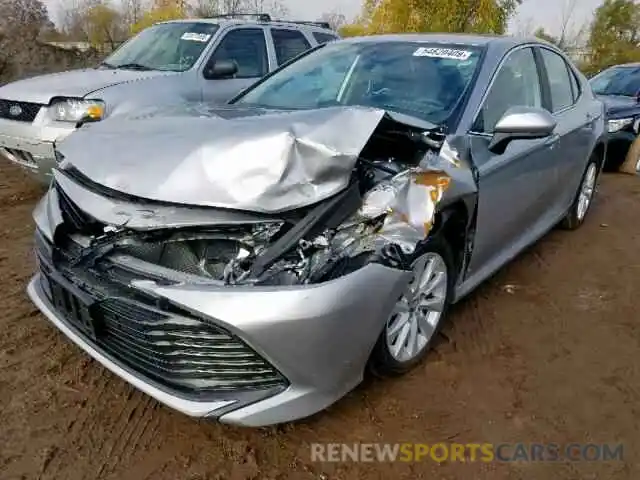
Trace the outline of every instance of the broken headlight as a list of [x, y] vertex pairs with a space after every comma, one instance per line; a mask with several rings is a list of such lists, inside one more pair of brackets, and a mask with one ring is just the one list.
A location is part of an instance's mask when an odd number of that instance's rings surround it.
[[272, 236], [276, 234], [282, 226], [282, 222], [274, 222], [246, 227], [218, 232], [181, 233], [153, 241], [130, 242], [117, 248], [118, 253], [132, 256], [141, 260], [186, 274], [195, 275], [218, 281], [227, 281], [231, 276], [242, 277], [245, 270], [245, 264], [266, 248]]

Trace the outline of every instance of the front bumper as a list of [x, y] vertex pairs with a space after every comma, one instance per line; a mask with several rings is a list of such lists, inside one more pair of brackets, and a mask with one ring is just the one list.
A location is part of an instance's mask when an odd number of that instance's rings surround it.
[[635, 133], [629, 129], [624, 129], [619, 131], [611, 133], [607, 133], [607, 142], [610, 143], [619, 142], [631, 144], [638, 137]]
[[39, 273], [32, 279], [28, 287], [28, 293], [34, 303], [50, 321], [75, 343], [112, 372], [160, 402], [189, 416], [213, 418], [222, 422], [247, 426], [262, 426], [285, 422], [308, 416], [326, 408], [354, 388], [361, 380], [370, 353], [396, 300], [410, 278], [410, 274], [375, 264], [371, 264], [353, 273], [324, 284], [293, 287], [223, 287], [185, 284], [162, 286], [148, 280], [135, 282], [136, 288], [205, 319], [235, 334], [282, 373], [288, 383], [286, 389], [275, 390], [222, 392], [218, 398], [191, 398], [162, 387], [102, 349], [67, 320], [50, 302], [41, 285]]
[[58, 126], [45, 122], [43, 107], [33, 123], [0, 119], [0, 155], [27, 170], [35, 179], [44, 184], [50, 183], [51, 177], [51, 170], [57, 163], [55, 153], [55, 142], [61, 140], [75, 130], [75, 126], [65, 124]]

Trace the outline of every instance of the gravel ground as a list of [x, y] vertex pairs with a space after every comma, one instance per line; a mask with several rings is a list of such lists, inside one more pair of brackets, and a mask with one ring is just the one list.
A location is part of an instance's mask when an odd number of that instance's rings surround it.
[[[303, 422], [272, 428], [250, 430], [197, 422], [167, 409], [123, 383], [72, 345], [35, 310], [23, 291], [33, 268], [31, 211], [42, 192], [18, 170], [0, 161], [0, 266], [3, 303], [0, 323], [0, 479], [14, 479], [181, 479], [260, 479], [557, 479], [640, 479], [640, 422], [639, 309], [634, 291], [640, 277], [640, 183], [636, 177], [605, 175], [593, 212], [579, 232], [554, 231], [454, 309], [437, 348], [423, 365], [406, 377], [390, 381], [368, 381], [329, 410]], [[481, 442], [557, 442], [623, 442], [624, 462], [536, 463], [425, 462], [413, 463], [313, 463], [309, 455], [312, 442]]]

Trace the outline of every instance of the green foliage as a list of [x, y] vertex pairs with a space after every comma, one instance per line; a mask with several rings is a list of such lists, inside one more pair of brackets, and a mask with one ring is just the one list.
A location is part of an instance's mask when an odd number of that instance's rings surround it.
[[150, 10], [144, 13], [141, 19], [131, 27], [131, 33], [135, 34], [146, 28], [151, 26], [156, 23], [171, 20], [183, 18], [186, 16], [186, 13], [180, 4], [165, 4], [156, 5], [156, 6]]
[[509, 20], [522, 0], [365, 0], [361, 16], [354, 24], [345, 26], [341, 31], [342, 35], [412, 32], [451, 32], [490, 33], [501, 34], [505, 32]]
[[591, 27], [588, 43], [589, 61], [586, 67], [587, 73], [594, 73], [610, 66], [617, 64], [640, 61], [640, 3], [630, 0], [604, 0], [603, 4], [597, 9]]
[[106, 44], [116, 45], [118, 34], [118, 30], [120, 27], [121, 16], [118, 11], [105, 4], [97, 4], [87, 9], [85, 16], [86, 27], [85, 27], [88, 40], [93, 46], [102, 46]]

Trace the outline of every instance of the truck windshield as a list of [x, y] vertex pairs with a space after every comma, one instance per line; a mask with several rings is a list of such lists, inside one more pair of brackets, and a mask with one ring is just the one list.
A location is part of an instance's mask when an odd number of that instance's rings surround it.
[[102, 65], [109, 68], [147, 70], [174, 71], [185, 71], [191, 68], [201, 55], [219, 27], [218, 24], [198, 22], [175, 22], [157, 24], [144, 30], [132, 38], [105, 59]]
[[634, 97], [640, 94], [640, 67], [615, 67], [604, 71], [592, 79], [590, 83], [594, 92], [599, 95], [604, 95], [625, 96]]
[[347, 41], [327, 44], [295, 61], [235, 99], [234, 103], [249, 104], [264, 108], [285, 109], [311, 109], [332, 106], [365, 106], [384, 109], [411, 116], [437, 124], [445, 122], [449, 117], [468, 86], [479, 63], [481, 50], [476, 46], [458, 45], [430, 44], [414, 42], [372, 42], [352, 43]]

